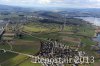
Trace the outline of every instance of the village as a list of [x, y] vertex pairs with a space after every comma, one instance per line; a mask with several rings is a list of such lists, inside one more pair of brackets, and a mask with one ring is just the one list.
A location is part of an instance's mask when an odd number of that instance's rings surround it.
[[[41, 40], [40, 42], [41, 46], [40, 44], [40, 49], [38, 53], [37, 52], [36, 57], [49, 58], [49, 59], [52, 58], [75, 58], [76, 56], [79, 57], [85, 57], [88, 55], [84, 52], [86, 51], [79, 51], [78, 49], [82, 46], [84, 45], [81, 43], [80, 43], [75, 46], [74, 45], [72, 46], [67, 46], [63, 44], [60, 42], [59, 41], [59, 40], [54, 39], [50, 39], [48, 38], [47, 40], [43, 41]], [[1, 41], [0, 42], [5, 45], [6, 43], [9, 44], [10, 48], [9, 50], [1, 49], [3, 52], [9, 51], [10, 52], [19, 54], [24, 55], [31, 57], [32, 57], [32, 60], [30, 62], [34, 63], [34, 58], [35, 56], [28, 54], [24, 54], [19, 52], [13, 51], [13, 46], [12, 46], [14, 42], [14, 37], [16, 37], [16, 32], [13, 31], [10, 25], [10, 29], [9, 27], [9, 23], [8, 23], [6, 24], [5, 25], [5, 26], [1, 28]], [[67, 63], [66, 62], [64, 63], [59, 63], [61, 64], [55, 63], [52, 62], [51, 64], [49, 63], [43, 62], [42, 65], [45, 66], [52, 66], [50, 65], [56, 66], [54, 65], [59, 66], [65, 66], [63, 65]], [[79, 63], [71, 62], [73, 63], [69, 62], [66, 64], [72, 64], [73, 66], [77, 66], [82, 62]], [[21, 38], [21, 37], [20, 33], [18, 36]], [[86, 61], [83, 62], [84, 64], [85, 62]]]
[[[18, 17], [4, 18], [2, 21], [1, 19], [0, 34], [0, 62], [1, 66], [8, 66], [6, 65], [15, 66], [54, 66], [82, 66], [87, 65], [85, 66], [94, 65], [99, 64], [100, 52], [100, 46], [99, 42], [93, 40], [92, 38], [98, 38], [97, 37], [97, 32], [99, 35], [99, 27], [96, 28], [92, 27], [92, 24], [85, 21], [81, 19], [65, 17], [64, 14], [62, 17], [61, 15], [56, 19], [57, 18], [53, 18], [38, 16], [33, 15], [25, 15], [26, 13], [23, 14], [23, 12], [18, 14], [16, 12], [17, 16]], [[68, 62], [58, 63], [53, 62], [53, 59], [59, 59], [57, 58], [61, 58], [61, 61], [65, 59], [66, 60], [68, 60]], [[49, 59], [52, 61], [48, 63], [48, 61], [43, 61]], [[35, 63], [34, 59], [38, 61]], [[61, 20], [58, 18], [62, 18]], [[40, 64], [40, 60], [42, 61]], [[81, 62], [77, 62], [77, 60], [79, 61]], [[79, 60], [80, 58], [81, 60], [81, 61]], [[74, 61], [75, 59], [76, 61], [76, 62]], [[95, 37], [94, 36], [95, 34]], [[42, 60], [43, 59], [45, 60]], [[87, 62], [88, 61], [90, 62]], [[96, 61], [96, 64], [95, 63]]]

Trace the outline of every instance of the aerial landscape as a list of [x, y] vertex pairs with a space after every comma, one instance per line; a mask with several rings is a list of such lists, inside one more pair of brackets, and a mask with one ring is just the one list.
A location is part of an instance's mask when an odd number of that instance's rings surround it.
[[100, 1], [98, 0], [86, 0], [88, 1], [77, 0], [73, 1], [69, 0], [36, 0], [38, 1], [33, 0], [27, 1], [29, 0], [15, 0], [17, 1], [9, 0], [0, 0], [0, 66], [100, 66]]

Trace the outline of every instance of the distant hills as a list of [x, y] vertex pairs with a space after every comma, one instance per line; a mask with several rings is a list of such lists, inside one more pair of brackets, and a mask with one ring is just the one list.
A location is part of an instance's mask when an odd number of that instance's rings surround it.
[[0, 6], [0, 12], [6, 12], [4, 11], [15, 12], [36, 12], [34, 13], [40, 16], [49, 17], [49, 18], [52, 17], [53, 18], [60, 17], [59, 14], [62, 15], [66, 15], [68, 17], [100, 17], [100, 8], [57, 8], [53, 7], [47, 8], [33, 7], [34, 8], [30, 7], [32, 8], [27, 8], [15, 6], [1, 5]]
[[28, 11], [32, 9], [22, 7], [14, 6], [4, 5], [0, 5], [0, 11]]

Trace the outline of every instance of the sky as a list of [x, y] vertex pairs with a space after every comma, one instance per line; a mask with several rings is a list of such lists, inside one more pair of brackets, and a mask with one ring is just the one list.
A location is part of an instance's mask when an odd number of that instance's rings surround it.
[[34, 6], [43, 7], [60, 7], [73, 8], [100, 8], [100, 0], [0, 0], [0, 4], [9, 5], [17, 6], [30, 7], [36, 7]]

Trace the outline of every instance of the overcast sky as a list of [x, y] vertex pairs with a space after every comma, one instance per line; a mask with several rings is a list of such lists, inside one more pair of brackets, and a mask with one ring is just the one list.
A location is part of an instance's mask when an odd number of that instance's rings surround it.
[[71, 8], [69, 7], [74, 8], [100, 8], [100, 0], [0, 0], [0, 4], [9, 5], [19, 6], [30, 7], [38, 6], [49, 7], [53, 7], [51, 6], [56, 7], [67, 7]]

